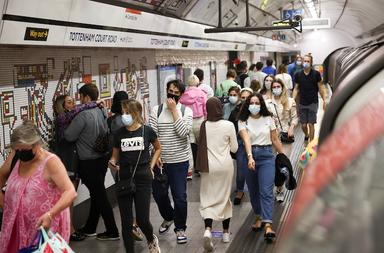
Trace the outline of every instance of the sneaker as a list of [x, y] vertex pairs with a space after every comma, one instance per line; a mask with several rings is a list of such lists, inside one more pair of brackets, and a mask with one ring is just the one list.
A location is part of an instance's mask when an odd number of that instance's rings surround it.
[[82, 233], [78, 232], [75, 232], [71, 234], [70, 237], [70, 241], [83, 241], [86, 237], [86, 235]]
[[161, 253], [161, 250], [159, 246], [159, 242], [157, 237], [154, 233], [153, 235], [153, 241], [149, 243], [148, 244], [149, 252], [152, 253]]
[[83, 227], [84, 228], [80, 228], [77, 232], [86, 236], [87, 237], [93, 237], [97, 235], [95, 231], [90, 231]]
[[275, 197], [277, 202], [283, 202], [284, 200], [284, 189], [279, 190], [281, 191], [276, 190], [276, 197]]
[[143, 234], [140, 232], [139, 227], [134, 225], [132, 231], [133, 239], [136, 241], [143, 241]]
[[212, 241], [212, 235], [210, 230], [206, 229], [204, 233], [204, 242], [203, 246], [205, 250], [209, 252], [213, 251], [214, 247]]
[[193, 172], [192, 171], [188, 171], [187, 178], [188, 181], [192, 180], [193, 174]]
[[177, 242], [179, 244], [183, 244], [187, 243], [187, 238], [186, 234], [184, 230], [179, 230], [176, 232]]
[[102, 232], [104, 233], [100, 233], [96, 235], [96, 239], [103, 241], [115, 241], [120, 240], [119, 234], [118, 233], [114, 233]]
[[228, 232], [224, 233], [223, 232], [222, 241], [225, 243], [229, 243], [230, 241], [230, 233]]
[[160, 234], [163, 234], [167, 232], [172, 224], [173, 224], [174, 221], [173, 220], [169, 221], [164, 220], [160, 226], [159, 231]]

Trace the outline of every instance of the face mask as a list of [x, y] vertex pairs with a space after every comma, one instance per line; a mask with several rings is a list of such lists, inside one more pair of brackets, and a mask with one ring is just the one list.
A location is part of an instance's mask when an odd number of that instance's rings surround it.
[[230, 103], [232, 104], [236, 104], [238, 100], [238, 97], [236, 96], [231, 96], [228, 98]]
[[167, 93], [167, 98], [171, 98], [175, 100], [176, 104], [177, 104], [180, 97], [180, 96], [175, 95], [170, 93]]
[[266, 80], [265, 82], [265, 86], [268, 91], [271, 87], [271, 83], [273, 82]]
[[308, 63], [303, 63], [303, 67], [305, 68], [309, 68], [310, 66], [310, 64]]
[[26, 162], [30, 161], [34, 159], [35, 155], [32, 150], [32, 149], [28, 150], [18, 150], [16, 153], [17, 156], [21, 161]]
[[296, 65], [301, 65], [303, 63], [300, 61], [296, 61]]
[[272, 89], [272, 91], [273, 95], [278, 96], [280, 96], [282, 92], [282, 88], [276, 88]]
[[121, 119], [124, 126], [131, 126], [133, 123], [133, 119], [131, 115], [132, 114], [123, 114]]
[[249, 108], [250, 113], [253, 115], [257, 115], [260, 111], [260, 105], [250, 105]]

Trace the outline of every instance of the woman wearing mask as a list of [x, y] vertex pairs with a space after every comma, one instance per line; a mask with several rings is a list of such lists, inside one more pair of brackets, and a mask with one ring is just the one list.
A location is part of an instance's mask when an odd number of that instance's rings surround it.
[[[136, 218], [140, 228], [144, 234], [147, 240], [150, 253], [160, 253], [157, 237], [153, 233], [153, 229], [149, 219], [150, 211], [150, 205], [152, 186], [153, 173], [152, 171], [158, 158], [160, 157], [161, 147], [158, 137], [152, 128], [144, 125], [142, 114], [142, 107], [140, 103], [133, 99], [121, 101], [123, 114], [121, 118], [124, 126], [114, 136], [114, 140], [112, 156], [109, 162], [109, 167], [113, 170], [117, 171], [120, 182], [117, 183], [117, 197], [121, 216], [124, 245], [127, 253], [134, 253], [134, 241], [132, 232], [133, 216], [132, 203], [135, 202]], [[151, 143], [154, 148], [154, 154], [151, 159], [149, 149]], [[133, 190], [129, 191], [133, 183]]]
[[[296, 104], [293, 98], [288, 96], [288, 92], [285, 86], [282, 81], [279, 79], [272, 83], [271, 90], [272, 98], [267, 101], [267, 105], [269, 110], [272, 114], [279, 133], [287, 133], [288, 137], [294, 137], [294, 130], [298, 123], [298, 119], [296, 109]], [[282, 202], [284, 198], [284, 186], [276, 188], [276, 201]], [[288, 144], [284, 146], [286, 153], [290, 152], [291, 145]]]
[[232, 205], [230, 200], [231, 186], [233, 178], [234, 170], [230, 152], [236, 152], [238, 147], [236, 137], [236, 133], [233, 124], [223, 119], [223, 108], [222, 104], [218, 98], [212, 97], [207, 102], [207, 111], [208, 113], [207, 120], [202, 123], [200, 134], [200, 145], [197, 158], [197, 164], [200, 169], [201, 175], [200, 198], [200, 212], [205, 224], [204, 243], [204, 248], [209, 252], [213, 250], [212, 237], [211, 231], [213, 220], [222, 221], [223, 227], [223, 235], [222, 240], [225, 244], [230, 242], [229, 223], [232, 216]]
[[[78, 162], [78, 158], [75, 143], [66, 141], [64, 137], [64, 130], [68, 127], [72, 120], [76, 115], [84, 110], [95, 108], [98, 105], [94, 102], [75, 106], [74, 100], [68, 95], [61, 95], [56, 98], [54, 105], [54, 114], [55, 118], [54, 123], [54, 132], [53, 145], [51, 145], [52, 151], [60, 158], [63, 163], [72, 182], [76, 190], [77, 190], [79, 182], [79, 177], [77, 171]], [[76, 232], [73, 225], [71, 225], [71, 232], [70, 241], [81, 241], [85, 239], [85, 235], [79, 232]], [[71, 207], [71, 217], [73, 217], [73, 210]]]
[[[113, 135], [117, 133], [120, 128], [124, 127], [122, 120], [122, 111], [121, 102], [128, 99], [128, 93], [125, 91], [118, 91], [114, 93], [111, 109], [111, 113], [112, 111], [113, 115], [107, 119], [109, 130], [112, 136], [112, 138], [110, 138], [111, 148], [112, 149], [113, 149]], [[132, 236], [133, 235], [134, 239], [138, 241], [142, 241], [143, 240], [143, 236], [136, 222], [136, 220], [134, 217]], [[112, 150], [110, 151], [112, 154]]]
[[268, 241], [275, 239], [275, 233], [272, 228], [274, 201], [273, 192], [275, 173], [275, 156], [273, 152], [272, 145], [278, 153], [283, 153], [283, 148], [277, 133], [275, 124], [271, 114], [268, 110], [262, 95], [256, 92], [247, 99], [240, 113], [239, 120], [239, 132], [244, 144], [248, 161], [248, 170], [246, 176], [246, 180], [249, 190], [250, 197], [253, 210], [257, 217], [255, 222], [252, 226], [252, 229], [257, 230], [261, 229], [264, 223], [264, 238]]
[[285, 64], [281, 64], [278, 69], [278, 73], [275, 77], [276, 80], [280, 79], [282, 81], [285, 86], [287, 90], [288, 95], [291, 96], [293, 89], [293, 85], [291, 76], [288, 74], [287, 73], [287, 67]]
[[[234, 205], [240, 205], [241, 201], [244, 196], [245, 179], [245, 175], [247, 171], [247, 162], [243, 163], [246, 157], [244, 146], [240, 136], [237, 136], [238, 144], [238, 151], [232, 156], [236, 161], [237, 166], [236, 167], [237, 171], [236, 176], [236, 195], [234, 199]], [[237, 134], [238, 132], [238, 118], [241, 108], [243, 104], [249, 96], [253, 94], [252, 89], [248, 88], [243, 88], [240, 93], [241, 99], [241, 103], [236, 106], [232, 111], [228, 120], [234, 124]]]
[[[68, 242], [70, 234], [70, 217], [68, 208], [76, 197], [76, 192], [67, 174], [65, 167], [58, 157], [42, 148], [42, 140], [38, 129], [32, 122], [27, 121], [13, 130], [11, 137], [11, 145], [12, 151], [0, 169], [0, 187], [2, 188], [7, 181], [6, 193], [0, 192], [0, 206], [4, 209], [2, 229], [0, 235], [0, 253], [16, 253], [22, 248], [30, 246], [32, 244], [37, 231], [40, 226], [58, 233]], [[16, 155], [18, 160], [13, 168], [10, 168], [12, 159]]]
[[228, 120], [231, 113], [234, 108], [241, 103], [240, 96], [240, 89], [236, 86], [232, 86], [228, 91], [229, 99], [228, 97], [229, 103], [224, 104], [223, 110], [224, 108], [224, 114], [223, 118], [226, 120]]
[[260, 92], [263, 96], [265, 100], [266, 99], [271, 98], [272, 95], [270, 89], [271, 91], [271, 86], [274, 81], [275, 81], [275, 77], [272, 75], [267, 75], [264, 79], [263, 87], [262, 88]]

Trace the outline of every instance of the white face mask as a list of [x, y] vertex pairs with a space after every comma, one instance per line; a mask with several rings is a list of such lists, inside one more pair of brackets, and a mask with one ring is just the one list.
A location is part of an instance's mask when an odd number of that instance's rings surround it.
[[257, 115], [260, 111], [260, 105], [259, 105], [251, 104], [253, 105], [249, 105], [249, 110], [252, 115]]
[[282, 88], [273, 88], [272, 91], [273, 95], [276, 96], [280, 96], [282, 93]]
[[270, 90], [272, 82], [272, 81], [269, 80], [265, 80], [265, 84], [264, 82], [265, 86], [265, 88], [268, 90]]
[[238, 100], [238, 97], [236, 96], [229, 96], [229, 98], [228, 99], [231, 104], [236, 104]]
[[296, 61], [296, 65], [301, 65], [303, 63], [300, 61]]
[[133, 123], [133, 119], [131, 115], [132, 114], [123, 114], [121, 118], [122, 122], [124, 126], [131, 126]]
[[305, 68], [309, 68], [310, 66], [310, 64], [308, 63], [303, 63], [303, 67]]

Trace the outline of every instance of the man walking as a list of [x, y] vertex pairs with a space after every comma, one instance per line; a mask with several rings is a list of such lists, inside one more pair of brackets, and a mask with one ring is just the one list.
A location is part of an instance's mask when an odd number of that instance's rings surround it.
[[296, 99], [297, 94], [299, 93], [299, 114], [300, 122], [302, 125], [302, 129], [305, 135], [305, 141], [310, 141], [314, 139], [314, 131], [315, 133], [314, 125], [317, 121], [318, 101], [318, 95], [319, 91], [323, 101], [323, 110], [327, 109], [326, 108], [326, 90], [324, 85], [323, 85], [320, 73], [312, 68], [312, 57], [308, 55], [303, 57], [303, 70], [295, 74], [295, 81], [296, 83], [293, 94], [293, 98]]
[[[159, 229], [159, 233], [163, 234], [169, 230], [170, 226], [174, 223], [177, 243], [182, 244], [187, 242], [186, 230], [187, 208], [187, 196], [186, 187], [190, 156], [191, 156], [188, 137], [192, 127], [192, 118], [193, 114], [191, 109], [182, 105], [178, 102], [186, 87], [178, 80], [172, 80], [167, 83], [167, 100], [162, 104], [153, 108], [150, 118], [150, 126], [154, 129], [158, 136], [162, 147], [161, 157], [158, 162], [158, 167], [155, 171], [155, 179], [153, 182], [153, 195], [159, 209], [160, 213], [164, 220]], [[170, 187], [173, 198], [174, 208], [171, 204], [168, 193]], [[166, 175], [167, 179], [163, 176]]]

